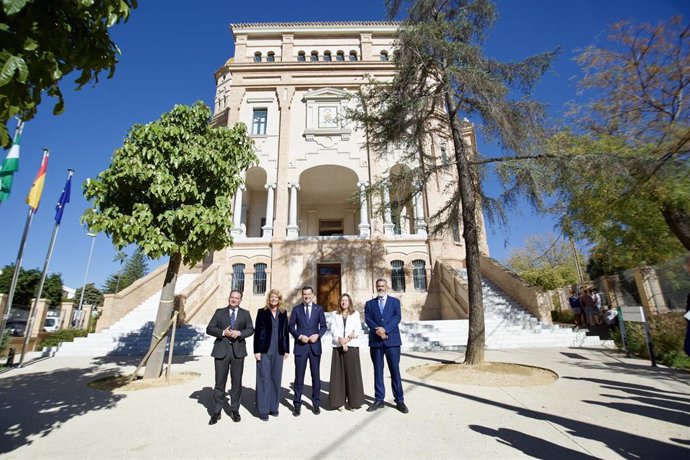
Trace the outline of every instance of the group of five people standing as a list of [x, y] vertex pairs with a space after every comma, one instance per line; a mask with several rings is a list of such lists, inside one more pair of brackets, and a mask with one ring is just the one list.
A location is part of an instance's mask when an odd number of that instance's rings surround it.
[[[239, 409], [241, 397], [244, 359], [247, 355], [246, 339], [252, 335], [256, 362], [256, 405], [260, 420], [266, 421], [270, 416], [278, 416], [281, 386], [283, 362], [289, 355], [289, 334], [293, 336], [295, 369], [293, 415], [301, 415], [302, 395], [307, 364], [312, 378], [312, 412], [317, 415], [321, 412], [320, 360], [322, 352], [321, 339], [330, 326], [333, 344], [329, 389], [329, 405], [342, 411], [346, 406], [354, 411], [365, 404], [359, 350], [362, 332], [360, 316], [348, 294], [342, 294], [339, 305], [328, 326], [323, 307], [313, 302], [314, 292], [310, 285], [302, 289], [302, 303], [294, 307], [289, 317], [282, 303], [282, 294], [276, 288], [269, 292], [265, 306], [257, 312], [256, 323], [252, 326], [250, 312], [240, 307], [242, 292], [235, 290], [231, 291], [227, 306], [216, 310], [207, 327], [207, 333], [215, 337], [212, 355], [215, 361], [215, 382], [212, 413], [209, 425], [219, 421], [225, 398], [228, 374], [231, 378], [230, 399], [230, 417], [235, 423], [241, 420]], [[403, 413], [408, 413], [404, 398], [399, 366], [401, 340], [399, 328], [401, 309], [399, 300], [387, 295], [387, 281], [379, 278], [376, 282], [377, 297], [365, 303], [365, 321], [369, 330], [369, 349], [374, 368], [375, 400], [366, 411], [372, 412], [383, 407], [385, 392], [383, 369], [385, 359], [391, 374], [393, 394], [397, 409]]]

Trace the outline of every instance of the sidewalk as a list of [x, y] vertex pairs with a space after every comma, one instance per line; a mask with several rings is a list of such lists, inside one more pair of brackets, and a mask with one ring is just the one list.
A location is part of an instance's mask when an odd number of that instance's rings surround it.
[[[403, 372], [405, 395], [410, 414], [402, 415], [391, 405], [372, 414], [362, 409], [355, 412], [338, 412], [328, 408], [327, 383], [322, 384], [322, 414], [314, 416], [306, 400], [300, 418], [292, 417], [290, 385], [295, 372], [292, 357], [286, 361], [283, 374], [284, 401], [278, 417], [265, 422], [258, 419], [253, 407], [255, 376], [254, 360], [246, 359], [241, 423], [233, 423], [226, 413], [214, 427], [207, 424], [213, 383], [213, 360], [209, 357], [195, 357], [173, 367], [174, 372], [190, 371], [202, 373], [200, 377], [179, 386], [113, 394], [86, 387], [87, 382], [118, 370], [132, 372], [134, 362], [94, 360], [90, 358], [52, 358], [0, 375], [0, 458], [340, 458], [518, 458], [530, 456], [541, 458], [690, 458], [690, 373], [650, 367], [648, 361], [627, 359], [609, 350], [571, 349], [528, 349], [487, 351], [487, 360], [523, 363], [548, 368], [560, 374], [559, 380], [546, 386], [494, 388], [422, 381]], [[407, 353], [402, 358], [401, 369], [442, 360], [462, 360], [462, 354], [445, 352], [441, 353]], [[373, 392], [372, 368], [366, 347], [361, 356], [367, 402], [371, 403]], [[321, 362], [322, 381], [329, 380], [330, 350]], [[387, 403], [393, 402], [387, 384]]]

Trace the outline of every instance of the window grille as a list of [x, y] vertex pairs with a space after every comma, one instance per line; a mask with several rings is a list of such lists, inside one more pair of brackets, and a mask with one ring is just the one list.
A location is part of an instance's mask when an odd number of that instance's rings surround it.
[[244, 293], [244, 273], [245, 265], [240, 263], [232, 265], [233, 272], [232, 274], [231, 289], [239, 291]]
[[267, 265], [264, 263], [258, 263], [254, 265], [253, 293], [253, 294], [258, 295], [265, 294], [266, 290], [267, 279], [266, 272]]
[[405, 292], [405, 283], [404, 262], [400, 260], [395, 260], [391, 262], [392, 269], [391, 272], [391, 286], [394, 292]]
[[425, 265], [425, 260], [412, 260], [413, 272], [413, 278], [414, 286], [415, 290], [420, 291], [427, 291], [427, 285]]

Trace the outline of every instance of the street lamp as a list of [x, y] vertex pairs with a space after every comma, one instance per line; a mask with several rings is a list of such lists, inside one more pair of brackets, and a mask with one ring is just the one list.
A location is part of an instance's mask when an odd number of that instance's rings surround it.
[[94, 247], [95, 244], [96, 234], [89, 232], [86, 235], [92, 238], [85, 274], [81, 292], [80, 299], [78, 306], [79, 318], [81, 321], [81, 314], [84, 297], [85, 288], [87, 280]]

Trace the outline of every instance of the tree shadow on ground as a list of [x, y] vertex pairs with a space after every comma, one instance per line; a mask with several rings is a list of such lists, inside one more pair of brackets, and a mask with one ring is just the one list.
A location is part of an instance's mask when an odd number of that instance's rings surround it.
[[[620, 392], [621, 394], [602, 393], [601, 396], [611, 399], [621, 399], [627, 402], [620, 402], [583, 400], [585, 403], [602, 406], [629, 414], [633, 414], [648, 418], [676, 424], [683, 426], [690, 426], [690, 399], [678, 396], [674, 396], [682, 393], [669, 392], [653, 387], [612, 380], [577, 377], [563, 377], [564, 379], [589, 381], [600, 385], [600, 389]], [[626, 401], [635, 401], [640, 404], [631, 404]]]
[[[97, 357], [93, 358], [91, 363], [98, 366], [111, 364], [123, 367], [133, 367], [132, 372], [140, 363], [144, 356], [112, 356]], [[197, 356], [173, 356], [172, 361], [173, 366], [171, 371], [175, 372], [175, 365], [198, 361], [203, 357]], [[164, 361], [164, 371], [167, 364], [167, 354]], [[142, 369], [139, 374], [143, 376], [143, 370], [146, 366], [142, 366]]]
[[14, 375], [0, 379], [0, 450], [0, 454], [11, 452], [21, 446], [31, 444], [30, 438], [38, 436], [44, 437], [71, 419], [93, 411], [111, 409], [125, 396], [89, 388], [87, 384], [96, 379], [114, 373], [106, 372], [99, 375], [100, 368], [95, 366], [88, 368], [70, 368], [38, 373]]
[[[586, 362], [582, 361], [577, 363], [578, 368], [589, 369], [600, 371], [606, 371], [616, 375], [627, 374], [653, 379], [657, 381], [661, 380], [665, 381], [685, 384], [690, 386], [690, 373], [686, 371], [682, 371], [665, 367], [652, 367], [648, 361], [640, 360], [639, 364], [635, 363], [622, 362], [612, 355], [611, 359], [603, 362], [591, 361]], [[573, 361], [568, 361], [563, 364], [573, 365]]]
[[495, 437], [499, 443], [515, 448], [532, 457], [537, 458], [557, 458], [561, 460], [595, 459], [596, 457], [568, 448], [562, 446], [512, 429], [502, 428], [495, 430], [491, 428], [478, 425], [469, 425], [469, 428], [478, 433], [488, 436]]
[[421, 360], [437, 362], [443, 364], [462, 364], [464, 361], [464, 355], [460, 355], [462, 356], [456, 360], [437, 358], [421, 354], [417, 354], [408, 352], [402, 352], [401, 355], [403, 357], [407, 357]]
[[[496, 407], [530, 419], [538, 420], [562, 426], [566, 429], [568, 434], [580, 438], [596, 441], [606, 446], [621, 457], [629, 459], [650, 458], [686, 458], [689, 452], [686, 448], [636, 434], [620, 431], [597, 424], [592, 424], [558, 415], [543, 412], [523, 407], [490, 400], [477, 396], [463, 393], [422, 382], [403, 379], [403, 382], [411, 385], [423, 387], [483, 404]], [[546, 452], [549, 446], [532, 446], [533, 449]], [[535, 439], [535, 442], [552, 444], [547, 441]]]
[[[143, 359], [150, 345], [153, 332], [154, 322], [148, 322], [135, 331], [132, 331], [119, 337], [116, 346], [104, 356], [94, 358], [94, 363], [104, 362], [115, 363], [121, 365], [128, 365], [133, 359], [135, 367]], [[206, 334], [196, 330], [193, 326], [185, 324], [177, 328], [175, 339], [175, 345], [173, 351], [173, 358], [176, 363], [182, 363], [195, 360], [199, 357], [194, 356], [196, 348], [207, 338]], [[166, 339], [165, 359], [164, 362], [167, 363], [170, 342], [169, 335]]]

